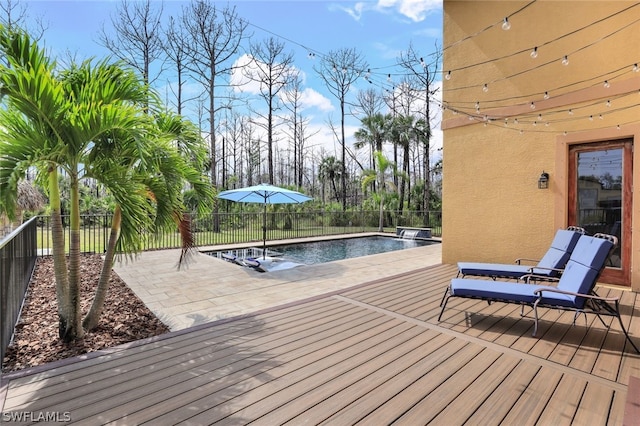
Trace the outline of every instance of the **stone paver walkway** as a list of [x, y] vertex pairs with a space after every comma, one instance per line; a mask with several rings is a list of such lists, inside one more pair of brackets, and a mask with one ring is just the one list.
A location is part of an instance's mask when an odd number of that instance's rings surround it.
[[[432, 245], [315, 265], [305, 265], [291, 269], [262, 273], [202, 254], [185, 269], [177, 270], [176, 266], [180, 250], [165, 250], [144, 252], [134, 261], [118, 263], [114, 267], [115, 271], [154, 313], [160, 319], [174, 331], [220, 319], [227, 318], [297, 301], [382, 278], [441, 263], [441, 243]], [[278, 241], [280, 245], [287, 241]]]

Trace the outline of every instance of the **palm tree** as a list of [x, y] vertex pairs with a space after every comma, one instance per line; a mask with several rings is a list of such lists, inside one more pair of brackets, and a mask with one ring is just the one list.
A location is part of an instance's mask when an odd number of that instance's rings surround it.
[[[154, 116], [159, 132], [157, 137], [149, 140], [145, 158], [140, 157], [139, 147], [134, 140], [123, 140], [118, 146], [118, 156], [108, 150], [101, 153], [104, 161], [96, 161], [97, 165], [104, 168], [100, 174], [106, 174], [115, 166], [110, 160], [116, 159], [121, 164], [125, 161], [129, 162], [126, 174], [129, 179], [140, 180], [144, 186], [144, 194], [149, 202], [155, 206], [155, 218], [154, 229], [165, 229], [177, 226], [182, 239], [183, 250], [179, 265], [185, 261], [195, 246], [190, 229], [190, 216], [182, 213], [185, 208], [182, 193], [185, 182], [192, 186], [197, 208], [200, 213], [207, 211], [213, 199], [211, 187], [199, 171], [206, 160], [207, 152], [202, 138], [194, 125], [174, 114], [162, 113]], [[88, 331], [97, 326], [107, 293], [110, 275], [118, 242], [122, 252], [129, 253], [139, 251], [139, 231], [134, 224], [129, 224], [129, 216], [123, 216], [121, 204], [116, 204], [113, 216], [110, 236], [104, 257], [103, 266], [92, 304], [82, 323], [84, 330]], [[123, 222], [127, 232], [120, 238]]]
[[[158, 97], [149, 91], [133, 71], [118, 64], [110, 64], [105, 60], [95, 63], [87, 61], [58, 73], [55, 63], [24, 32], [12, 32], [0, 26], [0, 50], [7, 60], [8, 66], [0, 66], [0, 92], [6, 104], [0, 110], [0, 187], [3, 208], [10, 213], [15, 204], [16, 183], [29, 167], [36, 166], [47, 179], [51, 213], [54, 267], [59, 319], [59, 335], [66, 342], [83, 336], [79, 297], [80, 249], [79, 184], [82, 179], [94, 179], [110, 191], [122, 214], [113, 221], [121, 221], [120, 247], [135, 252], [141, 248], [140, 235], [146, 231], [153, 232], [160, 223], [166, 223], [167, 211], [178, 212], [180, 191], [168, 186], [165, 191], [156, 191], [155, 203], [150, 203], [148, 178], [159, 175], [159, 169], [151, 172], [160, 159], [173, 156], [167, 144], [161, 145], [161, 133], [151, 114], [158, 102]], [[61, 201], [57, 175], [61, 169], [70, 181], [70, 235], [68, 263], [65, 255], [61, 216]], [[169, 201], [156, 202], [166, 196]], [[144, 169], [147, 174], [135, 172]], [[177, 177], [181, 172], [173, 169]], [[163, 210], [164, 205], [173, 206]]]
[[410, 152], [412, 143], [416, 143], [418, 137], [416, 133], [421, 125], [421, 120], [417, 120], [413, 115], [399, 115], [397, 116], [388, 116], [387, 129], [390, 138], [395, 146], [401, 147], [403, 151], [402, 170], [402, 174], [400, 175], [399, 194], [400, 198], [399, 203], [400, 214], [402, 212], [404, 204], [405, 194], [410, 193], [411, 188], [406, 189], [410, 183], [408, 178], [410, 166]]
[[[336, 184], [336, 180], [340, 179], [343, 167], [341, 161], [337, 160], [335, 156], [330, 156], [322, 159], [319, 168], [319, 178], [323, 185], [323, 195], [324, 193], [324, 186], [329, 180], [336, 201], [339, 201], [339, 195]], [[323, 196], [323, 203], [324, 201], [324, 194]]]
[[[362, 181], [362, 187], [364, 191], [370, 183], [374, 181], [378, 182], [378, 192], [377, 196], [379, 200], [379, 226], [378, 231], [383, 233], [384, 227], [384, 206], [387, 196], [387, 186], [393, 191], [397, 190], [392, 177], [403, 174], [397, 170], [396, 164], [386, 158], [381, 151], [374, 152], [374, 157], [376, 161], [377, 170], [370, 169], [364, 171]], [[390, 173], [392, 180], [386, 180]]]
[[354, 134], [356, 141], [353, 146], [357, 149], [361, 149], [368, 145], [371, 149], [370, 164], [371, 168], [375, 169], [375, 159], [373, 153], [376, 151], [382, 151], [382, 146], [386, 136], [385, 128], [387, 120], [385, 116], [379, 113], [362, 118], [361, 120], [362, 128], [358, 129]]

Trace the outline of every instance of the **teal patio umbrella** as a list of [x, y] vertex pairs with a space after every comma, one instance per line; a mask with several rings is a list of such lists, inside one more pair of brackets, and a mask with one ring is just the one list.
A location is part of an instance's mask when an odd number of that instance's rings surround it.
[[267, 204], [289, 204], [302, 203], [313, 199], [312, 198], [299, 192], [267, 184], [261, 184], [257, 185], [236, 189], [227, 190], [218, 194], [218, 198], [239, 202], [254, 203], [259, 203], [264, 204], [263, 221], [263, 259], [265, 258], [266, 248], [266, 222]]

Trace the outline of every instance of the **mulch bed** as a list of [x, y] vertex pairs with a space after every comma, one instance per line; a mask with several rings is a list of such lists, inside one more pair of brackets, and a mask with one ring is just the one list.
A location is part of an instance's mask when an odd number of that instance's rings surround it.
[[[13, 342], [8, 349], [2, 363], [2, 372], [9, 372], [39, 365], [162, 334], [169, 332], [169, 328], [160, 321], [142, 302], [128, 286], [112, 270], [108, 294], [98, 326], [78, 341], [66, 344], [58, 338], [58, 321], [54, 271], [52, 257], [40, 257], [38, 261], [29, 287], [21, 315], [16, 326]], [[101, 255], [83, 255], [81, 262], [81, 308], [84, 316], [89, 309], [99, 277], [103, 261]]]

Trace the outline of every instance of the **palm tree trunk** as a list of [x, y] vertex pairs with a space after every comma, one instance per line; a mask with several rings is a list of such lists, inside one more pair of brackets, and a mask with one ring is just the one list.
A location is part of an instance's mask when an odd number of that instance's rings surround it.
[[78, 178], [76, 173], [70, 175], [70, 231], [69, 258], [69, 301], [68, 322], [63, 339], [67, 342], [83, 337], [84, 333], [82, 327], [80, 304], [80, 222], [79, 199], [79, 187]]
[[120, 234], [121, 224], [121, 207], [117, 205], [114, 211], [109, 240], [99, 280], [93, 300], [92, 304], [88, 312], [83, 321], [82, 326], [85, 331], [89, 331], [97, 326], [104, 304], [108, 291], [110, 277], [112, 269], [116, 246]]
[[49, 182], [49, 193], [51, 212], [51, 223], [53, 247], [54, 272], [56, 284], [56, 295], [58, 308], [59, 324], [59, 335], [62, 339], [69, 326], [69, 318], [68, 316], [69, 308], [67, 264], [66, 260], [64, 236], [61, 213], [61, 203], [59, 190], [57, 169], [55, 165], [49, 165], [48, 172]]
[[384, 227], [384, 210], [383, 197], [381, 193], [380, 195], [379, 214], [379, 227], [378, 231], [383, 233]]

